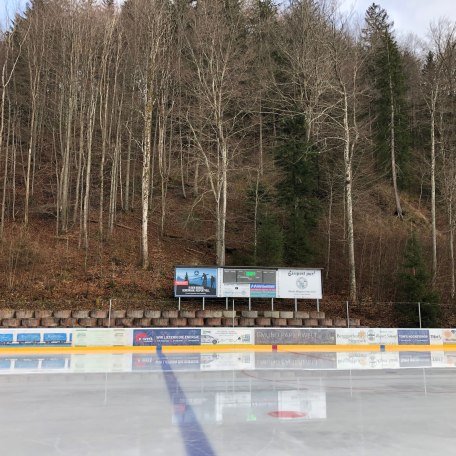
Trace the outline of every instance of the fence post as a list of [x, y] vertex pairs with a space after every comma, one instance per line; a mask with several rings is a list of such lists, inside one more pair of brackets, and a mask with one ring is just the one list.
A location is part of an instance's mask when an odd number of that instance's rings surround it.
[[298, 310], [297, 298], [295, 298], [295, 312], [299, 311]]
[[275, 310], [274, 309], [274, 298], [271, 298], [271, 311]]
[[249, 311], [251, 311], [251, 298], [250, 296], [248, 301], [249, 305]]
[[419, 327], [422, 328], [422, 324], [421, 309], [421, 304], [422, 303], [418, 302], [418, 306], [419, 322]]
[[317, 312], [321, 311], [320, 310], [320, 302], [318, 298], [317, 300]]
[[347, 322], [347, 327], [350, 328], [349, 310], [349, 301], [346, 301], [346, 306]]
[[226, 310], [228, 311], [229, 304], [228, 301], [228, 297], [226, 297]]
[[232, 325], [234, 329], [235, 323], [234, 325], [235, 321], [235, 317], [234, 315], [235, 315], [234, 299], [233, 297], [232, 304]]
[[179, 297], [178, 300], [178, 309], [180, 312], [181, 308], [181, 297]]
[[111, 323], [111, 319], [112, 303], [112, 299], [110, 299], [109, 301], [109, 305], [108, 322], [108, 326], [110, 329]]

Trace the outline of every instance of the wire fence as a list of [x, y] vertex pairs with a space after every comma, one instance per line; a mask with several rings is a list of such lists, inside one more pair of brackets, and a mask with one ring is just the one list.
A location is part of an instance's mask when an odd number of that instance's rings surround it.
[[217, 310], [222, 309], [239, 311], [248, 310], [256, 310], [261, 311], [268, 310], [317, 311], [324, 312], [326, 318], [345, 318], [349, 327], [351, 321], [356, 321], [355, 326], [375, 327], [456, 327], [456, 304], [450, 303], [402, 302], [387, 302], [369, 301], [353, 302], [327, 299], [317, 300], [256, 299], [226, 298], [203, 298], [184, 299], [164, 298], [160, 299], [112, 298], [110, 299], [98, 299], [94, 301], [78, 300], [56, 300], [26, 301], [0, 300], [0, 308], [27, 309], [37, 310], [42, 309], [60, 310], [64, 309], [79, 310], [83, 309], [92, 310], [125, 310], [133, 309], [170, 310], [174, 309], [185, 310], [212, 309]]

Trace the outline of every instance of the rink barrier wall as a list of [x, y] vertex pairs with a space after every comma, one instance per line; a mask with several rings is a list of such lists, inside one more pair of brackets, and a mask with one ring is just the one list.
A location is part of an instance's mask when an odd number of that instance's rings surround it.
[[32, 351], [59, 352], [139, 352], [159, 350], [169, 353], [178, 352], [233, 351], [346, 351], [401, 351], [456, 350], [456, 329], [349, 328], [245, 328], [241, 327], [207, 328], [155, 328], [74, 328], [0, 329], [0, 353], [18, 351], [23, 353]]

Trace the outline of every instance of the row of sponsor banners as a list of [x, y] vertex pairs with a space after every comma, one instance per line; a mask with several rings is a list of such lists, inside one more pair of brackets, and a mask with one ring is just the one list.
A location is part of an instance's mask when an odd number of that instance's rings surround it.
[[361, 328], [323, 329], [301, 328], [159, 328], [132, 329], [128, 328], [85, 329], [80, 328], [71, 329], [0, 329], [0, 346], [71, 346], [75, 347], [110, 346], [192, 346], [226, 344], [271, 345], [377, 345], [447, 345], [456, 344], [456, 329], [365, 329]]
[[195, 371], [276, 370], [363, 370], [413, 368], [456, 368], [456, 352], [437, 351], [377, 352], [324, 352], [315, 357], [315, 353], [302, 353], [298, 356], [282, 356], [278, 353], [250, 352], [228, 353], [173, 353], [163, 357], [153, 353], [130, 353], [98, 354], [94, 353], [49, 355], [0, 355], [0, 375], [19, 373], [63, 373], [67, 372], [80, 373], [113, 373], [174, 371], [191, 372]]

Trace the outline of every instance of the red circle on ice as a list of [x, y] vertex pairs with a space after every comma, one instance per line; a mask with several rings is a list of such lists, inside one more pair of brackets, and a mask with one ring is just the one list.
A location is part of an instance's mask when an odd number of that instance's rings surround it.
[[286, 419], [293, 419], [302, 418], [306, 416], [307, 414], [303, 412], [293, 411], [272, 411], [274, 412], [269, 412], [268, 415], [272, 417]]

